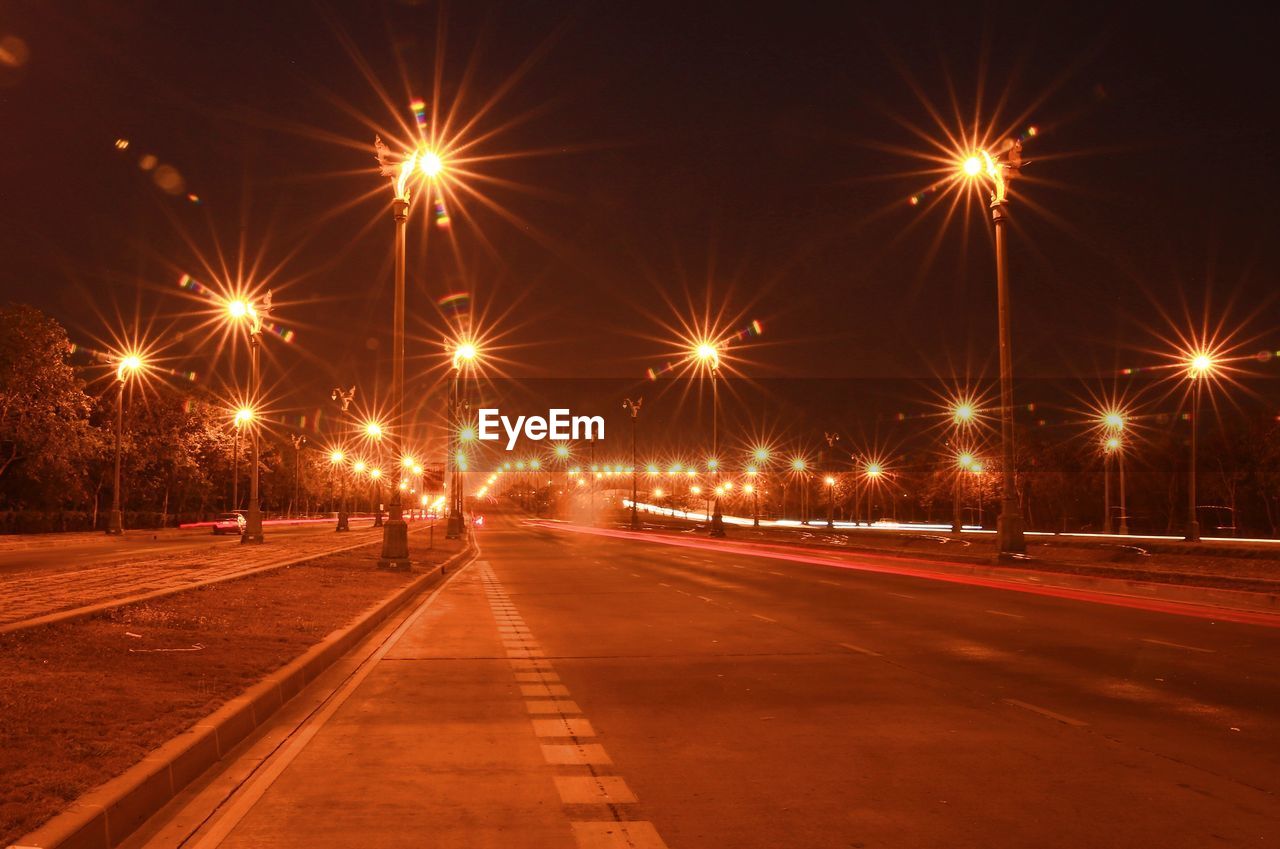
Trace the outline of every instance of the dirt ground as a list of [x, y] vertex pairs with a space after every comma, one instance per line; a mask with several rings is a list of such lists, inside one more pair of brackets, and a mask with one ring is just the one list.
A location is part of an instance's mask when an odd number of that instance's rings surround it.
[[[85, 791], [117, 775], [164, 743], [358, 615], [413, 579], [407, 574], [376, 570], [377, 545], [287, 568], [122, 608], [94, 618], [0, 635], [0, 846], [7, 845], [56, 814]], [[410, 537], [415, 561], [438, 563], [460, 549], [456, 542], [426, 550], [424, 538]]]

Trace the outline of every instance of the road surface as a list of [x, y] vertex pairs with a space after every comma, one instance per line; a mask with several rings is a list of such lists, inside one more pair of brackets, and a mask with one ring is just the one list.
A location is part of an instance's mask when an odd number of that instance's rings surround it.
[[154, 821], [144, 844], [150, 848], [394, 846], [523, 847], [928, 847], [1183, 847], [1272, 845], [1280, 834], [1280, 630], [991, 588], [722, 553], [580, 534], [492, 514], [479, 534], [482, 555], [414, 613], [342, 687], [297, 727], [281, 723], [261, 745]]

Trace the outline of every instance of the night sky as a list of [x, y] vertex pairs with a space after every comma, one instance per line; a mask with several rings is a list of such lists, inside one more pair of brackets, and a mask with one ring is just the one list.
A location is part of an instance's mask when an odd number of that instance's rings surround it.
[[[497, 209], [476, 200], [452, 212], [451, 239], [424, 235], [422, 209], [411, 227], [410, 348], [414, 371], [440, 363], [437, 297], [467, 290], [486, 332], [500, 336], [507, 375], [639, 378], [672, 357], [668, 329], [711, 312], [729, 332], [759, 319], [766, 331], [740, 352], [739, 371], [759, 377], [893, 378], [994, 371], [995, 287], [989, 228], [982, 207], [964, 204], [944, 227], [943, 205], [907, 201], [933, 181], [909, 153], [930, 150], [912, 126], [937, 139], [964, 126], [978, 108], [1018, 132], [1034, 124], [1026, 181], [1015, 184], [1012, 250], [1017, 368], [1022, 376], [1095, 376], [1157, 361], [1160, 340], [1204, 316], [1249, 328], [1253, 349], [1269, 348], [1278, 266], [1274, 16], [1179, 11], [1179, 5], [823, 4], [467, 2], [448, 7], [441, 99], [467, 117], [511, 83], [477, 125], [483, 154], [519, 154], [473, 166], [493, 181], [475, 184]], [[275, 314], [298, 338], [271, 351], [279, 404], [303, 408], [325, 401], [330, 386], [364, 375], [389, 346], [392, 229], [388, 189], [373, 169], [372, 130], [411, 120], [409, 101], [433, 96], [440, 17], [437, 3], [186, 3], [113, 0], [109, 2], [0, 2], [0, 34], [20, 37], [26, 54], [0, 67], [0, 295], [53, 312], [81, 343], [102, 340], [137, 317], [169, 341], [174, 363], [224, 381], [176, 283], [183, 270], [205, 279], [198, 257], [236, 256], [241, 239], [263, 269], [281, 265]], [[137, 163], [148, 152], [181, 174], [183, 192], [167, 195]], [[363, 61], [390, 98], [386, 105], [360, 65]]]

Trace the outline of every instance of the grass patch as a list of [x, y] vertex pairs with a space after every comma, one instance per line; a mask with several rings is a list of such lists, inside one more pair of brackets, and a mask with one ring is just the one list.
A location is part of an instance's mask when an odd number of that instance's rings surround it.
[[[125, 771], [147, 754], [291, 660], [413, 579], [413, 575], [376, 570], [377, 545], [106, 612], [93, 618], [0, 635], [0, 846], [7, 845], [48, 820], [86, 791]], [[410, 536], [415, 562], [439, 563], [461, 549], [455, 541], [427, 550], [417, 534]]]

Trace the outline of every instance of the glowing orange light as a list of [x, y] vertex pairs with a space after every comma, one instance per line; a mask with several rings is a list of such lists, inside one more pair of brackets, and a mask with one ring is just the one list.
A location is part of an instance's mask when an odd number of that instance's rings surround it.
[[366, 423], [365, 432], [366, 436], [373, 439], [380, 439], [383, 434], [383, 430], [379, 423], [373, 421]]
[[881, 465], [877, 463], [870, 463], [865, 468], [865, 473], [868, 478], [877, 478], [883, 473], [883, 469]]
[[1189, 359], [1188, 364], [1188, 372], [1190, 377], [1197, 378], [1210, 375], [1216, 367], [1216, 363], [1212, 355], [1208, 352], [1195, 352]]
[[830, 486], [835, 486], [836, 479], [832, 476], [829, 475], [824, 478], [825, 485]]
[[364, 473], [367, 467], [366, 462], [359, 460], [354, 463], [353, 467], [353, 471], [359, 474]]
[[973, 178], [983, 171], [983, 160], [977, 155], [968, 157], [963, 163], [963, 169], [965, 174]]
[[976, 463], [976, 459], [971, 453], [963, 453], [957, 456], [957, 463], [959, 467], [967, 469], [972, 468]]
[[336, 450], [331, 452], [330, 459], [332, 463], [336, 464], [344, 462], [345, 456], [341, 450]]
[[117, 379], [122, 381], [128, 376], [135, 374], [143, 368], [143, 362], [140, 356], [136, 354], [127, 354], [120, 359], [117, 369]]

